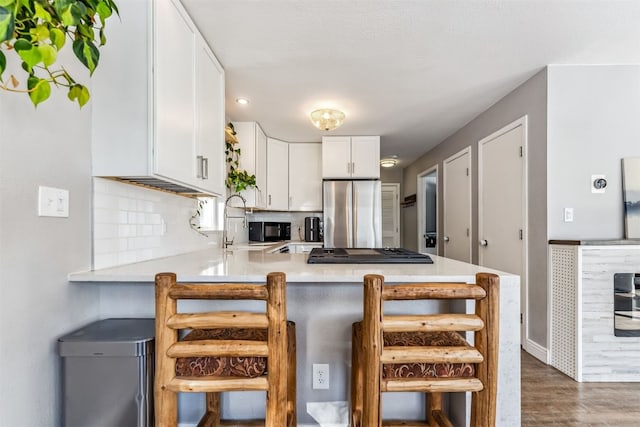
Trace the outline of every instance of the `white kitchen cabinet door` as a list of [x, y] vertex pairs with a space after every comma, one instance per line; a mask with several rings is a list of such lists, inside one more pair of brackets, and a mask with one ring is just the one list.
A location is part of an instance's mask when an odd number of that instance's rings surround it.
[[267, 205], [267, 136], [257, 123], [255, 127], [256, 153], [256, 162], [255, 171], [257, 188], [255, 189], [256, 197], [256, 208], [266, 209]]
[[248, 174], [255, 174], [257, 188], [250, 189], [242, 191], [241, 194], [246, 200], [246, 207], [263, 209], [267, 209], [267, 136], [261, 128], [256, 122], [233, 122], [233, 124], [241, 153], [239, 157], [239, 168], [247, 171]]
[[318, 143], [289, 143], [289, 211], [322, 211], [322, 145]]
[[353, 136], [351, 139], [351, 178], [380, 178], [380, 136]]
[[322, 137], [322, 178], [351, 178], [351, 137]]
[[200, 39], [197, 46], [196, 64], [197, 68], [196, 92], [197, 100], [196, 107], [197, 115], [196, 132], [195, 184], [211, 193], [219, 195], [225, 194], [224, 180], [225, 176], [224, 145], [225, 126], [224, 119], [224, 71], [210, 49], [204, 41]]
[[156, 126], [154, 158], [154, 172], [159, 175], [178, 180], [186, 184], [193, 184], [195, 180], [196, 160], [195, 145], [195, 69], [196, 37], [195, 30], [173, 1], [156, 1], [155, 42], [155, 85], [154, 89], [155, 105], [155, 122]]
[[288, 187], [289, 175], [288, 171], [289, 167], [288, 160], [288, 144], [289, 143], [268, 137], [267, 142], [267, 209], [270, 210], [288, 211]]
[[190, 18], [178, 0], [124, 1], [120, 8], [122, 20], [113, 21], [114, 30], [102, 52], [100, 66], [92, 78], [92, 164], [94, 176], [119, 177], [133, 182], [178, 192], [216, 194], [223, 194], [224, 164], [223, 138], [224, 118], [224, 72]]

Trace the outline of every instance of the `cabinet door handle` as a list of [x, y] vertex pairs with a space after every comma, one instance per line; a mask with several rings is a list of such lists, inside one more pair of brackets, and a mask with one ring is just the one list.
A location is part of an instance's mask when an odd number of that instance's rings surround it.
[[348, 162], [347, 165], [347, 173], [350, 174], [351, 172], [351, 162]]
[[208, 166], [209, 166], [208, 162], [208, 158], [203, 158], [202, 161], [203, 166], [202, 167], [203, 172], [202, 173], [202, 179], [207, 180], [208, 178]]
[[269, 194], [268, 197], [268, 205], [271, 206], [271, 194]]
[[355, 162], [352, 162], [351, 165], [352, 165], [351, 169], [351, 173], [354, 174], [355, 174]]
[[203, 156], [197, 156], [197, 163], [198, 161], [197, 168], [197, 178], [200, 179], [203, 177]]
[[292, 196], [289, 196], [289, 208], [291, 208], [293, 203], [292, 202]]

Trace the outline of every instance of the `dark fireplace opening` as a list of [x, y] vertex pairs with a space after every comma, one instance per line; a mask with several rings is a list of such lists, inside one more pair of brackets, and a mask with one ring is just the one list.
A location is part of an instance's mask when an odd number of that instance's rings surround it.
[[614, 273], [614, 332], [615, 336], [624, 337], [635, 337], [640, 336], [640, 273]]

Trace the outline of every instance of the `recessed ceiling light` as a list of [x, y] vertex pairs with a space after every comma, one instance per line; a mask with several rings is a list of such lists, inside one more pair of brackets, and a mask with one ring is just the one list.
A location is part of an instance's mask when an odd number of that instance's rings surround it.
[[246, 98], [237, 98], [235, 102], [241, 105], [247, 105], [249, 102], [250, 101]]

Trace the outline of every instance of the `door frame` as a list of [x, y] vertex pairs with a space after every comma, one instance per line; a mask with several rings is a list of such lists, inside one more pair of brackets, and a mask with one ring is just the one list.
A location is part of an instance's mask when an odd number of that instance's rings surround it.
[[435, 170], [436, 178], [436, 255], [439, 255], [440, 237], [439, 217], [440, 197], [439, 183], [440, 179], [439, 174], [439, 166], [436, 162], [436, 164], [424, 170], [417, 175], [417, 197], [416, 195], [417, 211], [418, 234], [417, 237], [418, 243], [417, 247], [419, 252], [425, 252], [426, 249], [424, 237], [426, 233], [425, 202], [425, 193], [426, 189], [425, 180], [426, 176], [432, 174]]
[[[467, 165], [469, 173], [469, 190], [468, 194], [469, 210], [468, 214], [469, 226], [469, 262], [471, 263], [473, 259], [473, 245], [472, 241], [473, 233], [473, 197], [472, 180], [473, 174], [472, 159], [471, 146], [468, 146], [443, 160], [443, 192], [442, 196], [443, 202], [443, 239], [447, 228], [446, 227], [447, 220], [446, 205], [447, 201], [446, 199], [447, 191], [446, 193], [447, 179], [446, 175], [447, 171], [446, 164], [451, 161], [466, 154], [469, 154]], [[445, 243], [443, 240], [443, 256], [446, 256]]]
[[[520, 296], [521, 326], [520, 334], [521, 338], [521, 344], [524, 350], [539, 358], [541, 349], [539, 345], [529, 339], [529, 330], [528, 326], [529, 312], [528, 296], [529, 278], [528, 247], [529, 242], [528, 233], [528, 120], [528, 115], [525, 115], [512, 122], [486, 137], [478, 141], [478, 239], [482, 239], [483, 227], [483, 214], [482, 205], [483, 187], [482, 183], [483, 151], [483, 146], [487, 143], [504, 134], [520, 126], [522, 127], [522, 155], [523, 159], [522, 168], [522, 201], [523, 251], [522, 255], [523, 275], [520, 282], [521, 288]], [[478, 250], [478, 264], [482, 266], [482, 251]], [[546, 360], [546, 356], [542, 360]]]
[[401, 247], [401, 235], [400, 231], [401, 227], [400, 220], [400, 204], [399, 200], [400, 192], [400, 183], [381, 183], [381, 189], [388, 188], [393, 188], [393, 192], [395, 193], [394, 210], [396, 215], [397, 221], [397, 229], [395, 232], [395, 236], [394, 241], [397, 241], [397, 247]]

